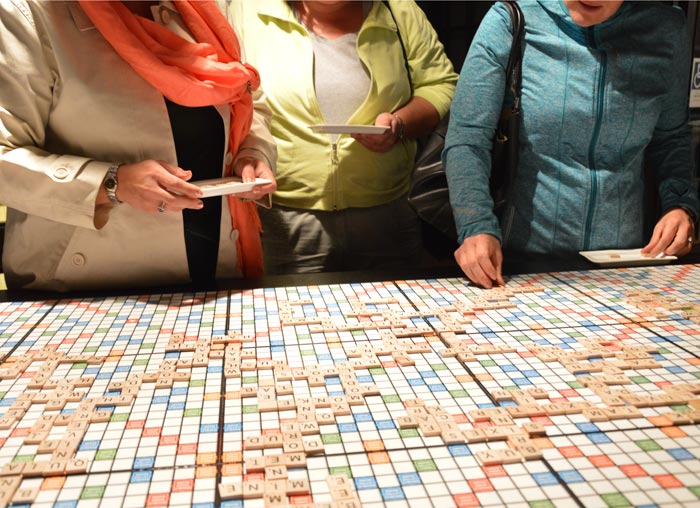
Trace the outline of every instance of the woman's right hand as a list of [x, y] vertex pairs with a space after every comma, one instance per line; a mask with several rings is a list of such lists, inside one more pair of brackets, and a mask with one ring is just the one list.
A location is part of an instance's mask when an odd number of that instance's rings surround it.
[[454, 255], [457, 262], [468, 278], [474, 283], [484, 288], [491, 289], [494, 285], [501, 286], [505, 285], [502, 275], [502, 252], [499, 240], [494, 236], [487, 234], [479, 234], [466, 238], [460, 247], [456, 250]]
[[204, 206], [200, 199], [202, 192], [200, 188], [187, 182], [192, 176], [192, 172], [183, 169], [163, 161], [146, 160], [137, 163], [120, 165], [117, 174], [117, 198], [135, 208], [148, 213], [157, 213], [161, 211], [179, 212], [185, 209], [200, 209]]

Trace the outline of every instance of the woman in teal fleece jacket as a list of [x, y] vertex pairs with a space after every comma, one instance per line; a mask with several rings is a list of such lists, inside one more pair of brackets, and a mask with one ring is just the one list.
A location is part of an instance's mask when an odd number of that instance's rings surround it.
[[493, 212], [488, 185], [493, 135], [502, 106], [505, 83], [505, 69], [512, 40], [510, 18], [505, 4], [495, 4], [485, 17], [473, 41], [463, 67], [451, 109], [451, 119], [443, 155], [461, 247], [454, 253], [458, 263], [472, 281], [484, 287], [503, 284], [501, 249], [538, 253], [560, 253], [609, 248], [631, 248], [643, 245], [643, 162], [646, 157], [653, 169], [663, 214], [643, 252], [651, 256], [664, 252], [669, 255], [684, 255], [692, 248], [693, 226], [699, 210], [697, 190], [692, 183], [692, 159], [688, 112], [689, 46], [684, 14], [679, 9], [654, 2], [524, 0], [519, 2], [525, 17], [519, 169], [510, 203], [499, 223]]

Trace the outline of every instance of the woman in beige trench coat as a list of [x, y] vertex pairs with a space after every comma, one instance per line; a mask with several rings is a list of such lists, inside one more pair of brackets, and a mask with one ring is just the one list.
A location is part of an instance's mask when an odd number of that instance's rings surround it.
[[[215, 203], [213, 256], [207, 257], [214, 266], [202, 276], [204, 281], [242, 275], [236, 242], [240, 233], [229, 214], [230, 200], [219, 198], [200, 199], [199, 189], [186, 181], [202, 179], [179, 165], [180, 155], [198, 149], [200, 143], [215, 140], [206, 150], [215, 156], [214, 176], [222, 176], [226, 167], [235, 167], [235, 174], [268, 178], [274, 182], [240, 197], [255, 199], [275, 190], [273, 168], [276, 154], [269, 130], [269, 118], [261, 92], [253, 92], [254, 110], [251, 127], [235, 154], [227, 149], [232, 115], [227, 104], [213, 104], [206, 108], [184, 107], [169, 100], [119, 55], [78, 2], [0, 0], [0, 145], [0, 202], [8, 206], [3, 263], [8, 286], [54, 290], [181, 284], [191, 281], [199, 263], [189, 250], [199, 248], [196, 230], [188, 245], [186, 213], [195, 214]], [[137, 8], [147, 8], [140, 14], [192, 43], [193, 38], [177, 7], [169, 2], [143, 2]], [[207, 117], [214, 127], [197, 138], [199, 127], [187, 130], [192, 118], [200, 122]], [[190, 159], [212, 157], [210, 153], [196, 153]]]

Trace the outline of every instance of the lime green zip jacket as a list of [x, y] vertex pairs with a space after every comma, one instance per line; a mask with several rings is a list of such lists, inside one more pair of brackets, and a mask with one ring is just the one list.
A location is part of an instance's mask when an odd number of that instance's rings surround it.
[[[308, 33], [284, 0], [233, 0], [229, 9], [248, 61], [258, 69], [272, 114], [272, 133], [278, 146], [277, 178], [278, 190], [273, 199], [275, 203], [297, 208], [332, 211], [352, 207], [369, 207], [387, 203], [407, 193], [415, 149], [415, 142], [398, 143], [388, 152], [382, 154], [371, 152], [347, 135], [340, 135], [334, 144], [330, 135], [312, 132], [309, 126], [324, 123], [315, 95], [313, 79], [313, 49]], [[376, 0], [359, 31], [357, 42], [358, 55], [371, 74], [370, 90], [364, 102], [347, 123], [373, 125], [378, 114], [396, 110], [410, 100], [410, 87], [396, 25], [386, 5]], [[449, 109], [457, 77], [432, 26], [414, 1], [390, 1], [391, 7], [400, 28], [411, 70], [414, 93], [433, 104], [442, 117]]]

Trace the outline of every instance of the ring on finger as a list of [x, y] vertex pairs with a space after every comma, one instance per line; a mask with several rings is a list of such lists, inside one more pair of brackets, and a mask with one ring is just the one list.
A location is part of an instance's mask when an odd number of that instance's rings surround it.
[[161, 201], [157, 209], [159, 213], [161, 213], [165, 212], [166, 205], [165, 201]]

